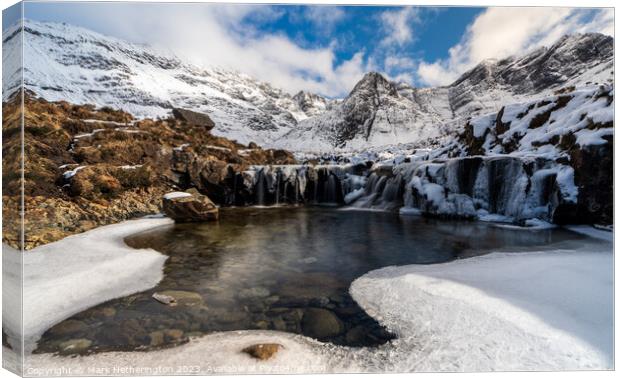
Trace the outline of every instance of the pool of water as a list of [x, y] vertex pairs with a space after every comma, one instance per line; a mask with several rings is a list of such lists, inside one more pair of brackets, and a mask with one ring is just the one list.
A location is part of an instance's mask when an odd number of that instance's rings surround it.
[[[221, 208], [220, 221], [215, 223], [179, 224], [156, 228], [127, 238], [126, 243], [135, 248], [152, 248], [169, 256], [164, 268], [164, 279], [153, 289], [107, 302], [77, 314], [49, 329], [39, 342], [36, 352], [88, 353], [100, 351], [160, 348], [185, 342], [189, 337], [219, 331], [266, 329], [302, 334], [327, 342], [355, 347], [380, 345], [395, 337], [364, 312], [354, 301], [348, 291], [351, 281], [369, 271], [391, 265], [440, 263], [490, 252], [550, 248], [583, 237], [562, 229], [526, 230], [502, 228], [490, 223], [434, 220], [385, 212], [345, 211], [337, 209], [298, 207], [272, 208]], [[166, 305], [153, 298], [154, 292], [177, 298], [176, 306]]]

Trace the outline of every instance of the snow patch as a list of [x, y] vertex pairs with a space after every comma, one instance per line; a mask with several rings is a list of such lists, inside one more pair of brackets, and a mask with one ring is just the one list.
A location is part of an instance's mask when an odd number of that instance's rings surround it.
[[609, 369], [613, 367], [613, 257], [611, 243], [589, 243], [578, 250], [558, 250], [551, 252], [514, 253], [509, 254], [499, 253], [442, 264], [390, 267], [371, 272], [355, 281], [350, 290], [355, 299], [371, 315], [399, 334], [393, 358], [401, 371], [417, 370], [428, 371], [549, 370], [584, 369]]
[[167, 200], [171, 200], [177, 198], [191, 197], [192, 196], [190, 193], [184, 192], [171, 192], [164, 195], [163, 198]]
[[[145, 290], [153, 286], [163, 278], [163, 264], [167, 257], [151, 249], [137, 250], [129, 247], [122, 241], [126, 236], [159, 226], [170, 224], [172, 220], [165, 218], [150, 218], [130, 221], [102, 227], [83, 233], [67, 237], [59, 241], [38, 247], [23, 253], [3, 245], [3, 256], [9, 261], [19, 262], [22, 258], [23, 270], [23, 334], [20, 326], [19, 312], [12, 310], [20, 307], [18, 300], [9, 296], [3, 307], [3, 324], [9, 337], [15, 339], [24, 336], [26, 353], [34, 349], [35, 343], [46, 329], [74, 314], [107, 300]], [[19, 291], [20, 283], [20, 269], [3, 272], [5, 276], [5, 283]]]

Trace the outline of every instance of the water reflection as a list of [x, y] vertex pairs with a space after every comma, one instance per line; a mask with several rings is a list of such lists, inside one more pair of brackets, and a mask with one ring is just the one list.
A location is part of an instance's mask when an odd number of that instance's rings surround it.
[[[280, 208], [223, 208], [220, 223], [186, 224], [161, 227], [128, 238], [125, 242], [136, 248], [152, 248], [170, 256], [164, 267], [164, 278], [153, 290], [110, 301], [78, 314], [47, 331], [40, 340], [37, 352], [76, 352], [66, 344], [81, 339], [84, 352], [154, 348], [182, 343], [190, 336], [217, 331], [248, 329], [270, 329], [302, 334], [337, 344], [355, 346], [377, 346], [394, 337], [363, 311], [348, 294], [350, 282], [368, 271], [391, 265], [439, 263], [495, 251], [508, 251], [530, 247], [538, 249], [575, 239], [580, 236], [560, 229], [529, 231], [500, 228], [487, 223], [431, 220], [417, 217], [404, 217], [394, 213], [347, 211], [319, 208], [284, 207]], [[166, 306], [151, 297], [155, 291], [178, 298], [178, 306]]]

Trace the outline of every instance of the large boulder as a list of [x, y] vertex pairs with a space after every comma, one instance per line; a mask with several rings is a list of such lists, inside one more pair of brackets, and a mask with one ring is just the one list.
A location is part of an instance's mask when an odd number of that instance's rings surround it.
[[199, 126], [205, 128], [206, 130], [210, 130], [214, 128], [215, 124], [207, 114], [196, 112], [190, 110], [178, 108], [174, 108], [172, 112], [174, 117], [178, 120], [186, 122], [192, 125]]
[[175, 192], [167, 193], [163, 198], [163, 210], [166, 215], [178, 222], [197, 222], [218, 220], [219, 214], [219, 209], [208, 197], [199, 193], [195, 190], [190, 190], [186, 192]]

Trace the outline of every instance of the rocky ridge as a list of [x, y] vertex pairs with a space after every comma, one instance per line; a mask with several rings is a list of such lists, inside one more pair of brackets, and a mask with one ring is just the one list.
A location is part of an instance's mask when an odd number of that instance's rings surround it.
[[23, 183], [25, 219], [25, 245], [27, 249], [105, 224], [115, 223], [122, 220], [160, 212], [162, 195], [170, 191], [195, 187], [218, 203], [224, 203], [231, 189], [225, 183], [253, 165], [295, 163], [294, 157], [286, 151], [263, 149], [256, 145], [246, 146], [225, 138], [214, 136], [202, 126], [174, 118], [136, 120], [129, 113], [109, 108], [96, 109], [91, 105], [74, 105], [63, 101], [51, 103], [26, 91], [24, 98], [24, 171], [21, 179], [21, 100], [18, 94], [3, 104], [3, 195], [4, 205], [3, 240], [14, 247], [19, 247], [19, 208], [21, 189]]

